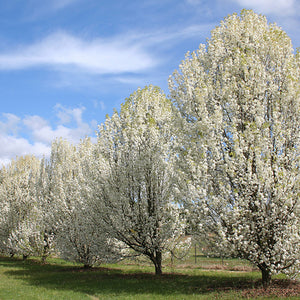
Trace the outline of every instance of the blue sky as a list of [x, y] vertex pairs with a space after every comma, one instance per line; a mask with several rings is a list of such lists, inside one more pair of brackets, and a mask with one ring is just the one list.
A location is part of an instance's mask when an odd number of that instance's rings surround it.
[[133, 92], [139, 87], [151, 84], [160, 86], [168, 94], [168, 78], [178, 66], [187, 51], [193, 51], [210, 36], [210, 32], [224, 17], [235, 12], [239, 13], [242, 8], [249, 8], [266, 16], [270, 22], [275, 22], [285, 30], [291, 38], [295, 49], [300, 46], [300, 0], [117, 0], [113, 1], [99, 0], [50, 0], [46, 1], [34, 0], [0, 0], [0, 79], [1, 97], [0, 120], [0, 164], [7, 164], [12, 158], [27, 154], [33, 154], [40, 157], [49, 155], [51, 142], [55, 137], [63, 137], [75, 143], [85, 136], [94, 136], [97, 125], [104, 121], [106, 114], [110, 114]]

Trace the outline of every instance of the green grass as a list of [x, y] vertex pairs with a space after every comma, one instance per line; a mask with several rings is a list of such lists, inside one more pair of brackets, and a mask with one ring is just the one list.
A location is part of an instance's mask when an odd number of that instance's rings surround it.
[[[201, 265], [194, 268], [164, 268], [165, 275], [158, 277], [153, 274], [153, 267], [145, 265], [141, 266], [126, 264], [107, 265], [91, 270], [84, 270], [79, 265], [56, 259], [49, 259], [46, 265], [42, 265], [38, 261], [31, 259], [24, 261], [14, 258], [0, 257], [0, 300], [11, 299], [15, 300], [20, 299], [46, 299], [128, 299], [132, 300], [137, 299], [241, 299], [241, 290], [245, 287], [253, 287], [260, 277], [260, 272], [240, 272], [224, 270], [214, 270], [202, 269]], [[206, 263], [213, 264], [219, 262], [211, 259], [199, 258], [199, 263]], [[224, 263], [235, 263], [229, 260]], [[298, 299], [291, 297], [285, 299]]]

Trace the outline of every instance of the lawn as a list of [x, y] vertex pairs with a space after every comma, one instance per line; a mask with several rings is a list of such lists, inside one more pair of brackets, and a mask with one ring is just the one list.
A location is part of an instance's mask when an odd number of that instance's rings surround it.
[[[174, 266], [164, 266], [165, 275], [158, 277], [153, 274], [153, 268], [149, 265], [139, 265], [126, 263], [111, 265], [107, 265], [88, 270], [83, 269], [80, 265], [66, 262], [62, 260], [51, 258], [43, 265], [35, 259], [22, 260], [17, 258], [0, 257], [0, 299], [40, 299], [131, 299], [233, 299], [254, 299], [255, 295], [262, 299], [275, 299], [276, 296], [293, 295], [284, 299], [299, 299], [299, 284], [287, 281], [281, 277], [277, 277], [273, 286], [266, 292], [259, 285], [260, 273], [255, 270], [251, 270], [245, 262], [238, 260], [228, 260], [210, 259], [198, 257], [197, 264], [188, 263]], [[265, 294], [272, 297], [259, 296]]]

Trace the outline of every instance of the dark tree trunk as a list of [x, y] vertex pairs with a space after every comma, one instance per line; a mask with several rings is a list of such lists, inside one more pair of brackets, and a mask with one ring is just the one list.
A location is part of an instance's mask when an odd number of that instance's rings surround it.
[[155, 274], [158, 275], [162, 275], [162, 268], [161, 264], [155, 264]]
[[89, 264], [84, 264], [84, 269], [89, 269], [93, 267]]
[[155, 267], [155, 274], [158, 275], [162, 275], [162, 252], [160, 251], [155, 251], [155, 254], [152, 254], [150, 257], [150, 258], [153, 263]]
[[28, 255], [23, 255], [23, 261], [25, 261], [28, 257]]
[[268, 287], [270, 285], [271, 281], [271, 274], [269, 270], [263, 270], [261, 271], [262, 273], [262, 283], [264, 287]]
[[43, 252], [41, 259], [42, 263], [45, 263], [46, 260], [49, 255], [49, 247], [47, 243], [44, 247]]
[[259, 265], [259, 269], [261, 270], [262, 276], [262, 283], [264, 287], [268, 287], [270, 285], [271, 281], [271, 272], [267, 267], [265, 264], [261, 264], [263, 265]]
[[41, 257], [42, 263], [46, 263], [45, 262], [50, 253], [49, 250], [50, 248], [48, 239], [48, 235], [45, 231], [44, 236], [44, 244], [42, 258]]

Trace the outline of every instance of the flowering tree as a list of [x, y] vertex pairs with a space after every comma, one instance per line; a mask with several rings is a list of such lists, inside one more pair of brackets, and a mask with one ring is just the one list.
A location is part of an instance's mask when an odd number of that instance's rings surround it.
[[37, 178], [40, 165], [39, 159], [33, 156], [25, 156], [12, 161], [9, 166], [1, 170], [1, 190], [0, 194], [2, 207], [1, 212], [1, 245], [2, 251], [12, 255], [17, 254], [23, 255], [24, 258], [32, 254], [37, 255], [39, 254], [43, 244], [42, 235], [40, 229], [40, 224], [42, 220], [42, 216], [35, 192]]
[[104, 125], [100, 126], [97, 151], [98, 155], [97, 161], [100, 162], [95, 188], [96, 206], [99, 213], [99, 218], [105, 222], [107, 229], [111, 232], [112, 236], [123, 242], [133, 250], [148, 257], [154, 265], [156, 274], [162, 274], [162, 252], [168, 250], [168, 245], [175, 239], [183, 233], [184, 223], [181, 218], [179, 208], [174, 202], [174, 194], [173, 187], [175, 175], [173, 166], [174, 156], [172, 149], [174, 138], [172, 134], [172, 105], [159, 88], [150, 86], [138, 90], [129, 97], [122, 106], [120, 113], [115, 112], [110, 119], [108, 116]]
[[87, 171], [91, 168], [93, 148], [94, 146], [89, 139], [85, 139], [76, 147], [63, 140], [58, 140], [52, 143], [51, 165], [52, 163], [51, 180], [52, 190], [51, 194], [52, 202], [52, 209], [56, 223], [55, 235], [56, 245], [62, 257], [69, 260], [77, 261], [83, 263], [85, 267], [90, 267], [95, 263], [111, 261], [120, 257], [116, 243], [94, 221], [94, 215], [91, 206], [90, 179]]
[[53, 164], [51, 162], [53, 157], [51, 157], [50, 161], [43, 158], [41, 162], [37, 180], [35, 190], [37, 201], [42, 218], [41, 222], [39, 224], [43, 239], [43, 245], [41, 253], [41, 256], [43, 263], [49, 255], [54, 252], [55, 244], [55, 238], [57, 230], [56, 214], [55, 207], [53, 199], [53, 191], [55, 191], [54, 183], [52, 180], [54, 177], [52, 171]]
[[5, 192], [5, 178], [6, 172], [5, 167], [2, 167], [2, 169], [0, 169], [0, 213], [1, 211], [0, 218], [0, 252], [3, 253], [7, 252], [6, 249], [5, 243], [7, 236], [7, 219], [9, 210], [9, 206], [7, 201], [4, 199], [6, 199]]
[[240, 256], [256, 264], [262, 273], [263, 285], [269, 285], [272, 274], [279, 272], [293, 273], [299, 271], [299, 236], [300, 232], [299, 207], [300, 117], [299, 54], [294, 54], [290, 40], [284, 31], [274, 24], [268, 24], [266, 18], [251, 11], [243, 10], [240, 16], [235, 14], [228, 17], [212, 31], [207, 47], [202, 46], [195, 52], [188, 54], [180, 66], [180, 72], [176, 71], [170, 81], [171, 96], [178, 110], [178, 124], [182, 129], [180, 155], [182, 163], [181, 168], [192, 199], [190, 203], [194, 209], [198, 207], [198, 215], [202, 224], [211, 228]]

